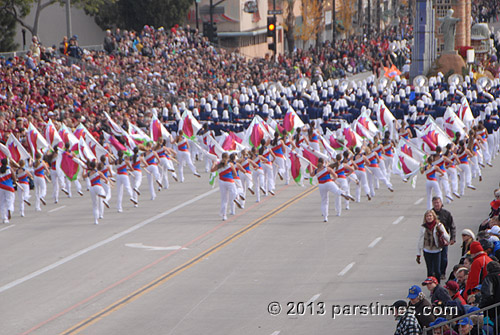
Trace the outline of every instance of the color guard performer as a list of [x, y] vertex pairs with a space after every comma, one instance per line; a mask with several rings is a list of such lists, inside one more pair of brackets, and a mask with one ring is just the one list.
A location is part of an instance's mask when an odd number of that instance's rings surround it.
[[49, 170], [48, 166], [42, 159], [41, 154], [37, 152], [35, 155], [35, 160], [33, 164], [34, 174], [35, 198], [35, 211], [41, 211], [40, 204], [46, 205], [46, 202], [44, 198], [46, 194], [46, 179], [45, 175]]
[[19, 161], [19, 166], [16, 171], [17, 182], [18, 188], [19, 197], [20, 201], [19, 202], [20, 216], [23, 217], [25, 216], [24, 208], [25, 210], [25, 204], [31, 207], [31, 203], [29, 201], [30, 195], [29, 178], [33, 179], [33, 175], [24, 168], [26, 163], [24, 159]]
[[104, 204], [103, 202], [106, 197], [105, 192], [102, 186], [102, 181], [108, 181], [106, 177], [98, 170], [103, 168], [103, 164], [99, 163], [96, 169], [96, 164], [94, 160], [89, 163], [89, 168], [85, 176], [88, 177], [91, 183], [90, 194], [92, 201], [94, 218], [94, 222], [97, 226], [98, 220], [103, 218], [104, 208]]
[[124, 158], [124, 154], [121, 149], [118, 153], [118, 157], [115, 163], [117, 170], [116, 180], [117, 200], [117, 209], [120, 214], [123, 210], [122, 205], [123, 193], [124, 187], [130, 197], [130, 201], [135, 205], [137, 205], [137, 201], [133, 197], [133, 192], [130, 183], [128, 172], [133, 170], [133, 168], [128, 157], [126, 155]]
[[12, 172], [7, 158], [3, 158], [1, 161], [0, 172], [0, 216], [3, 223], [8, 223], [11, 218], [11, 214], [14, 208], [15, 192], [14, 185], [17, 181], [15, 174]]
[[187, 164], [188, 166], [196, 177], [200, 178], [201, 176], [197, 171], [192, 161], [191, 156], [189, 152], [189, 144], [187, 139], [183, 136], [184, 134], [182, 130], [179, 130], [179, 133], [175, 142], [177, 146], [177, 157], [179, 169], [179, 173], [180, 183], [184, 182], [184, 173], [183, 175], [184, 164]]
[[[318, 158], [318, 165], [315, 169], [312, 163], [309, 169], [311, 172], [311, 177], [316, 176], [319, 184], [319, 190], [321, 198], [321, 208], [322, 214], [324, 218], [324, 222], [328, 222], [329, 204], [329, 191], [337, 196], [341, 196], [347, 200], [351, 200], [354, 201], [355, 199], [343, 193], [341, 189], [336, 185], [334, 181], [337, 177], [335, 171], [330, 167], [325, 165], [324, 158]], [[340, 212], [336, 214], [340, 217]]]

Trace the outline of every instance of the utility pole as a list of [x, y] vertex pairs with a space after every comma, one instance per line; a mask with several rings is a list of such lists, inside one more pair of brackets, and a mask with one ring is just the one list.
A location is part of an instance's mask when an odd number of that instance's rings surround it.
[[67, 31], [67, 35], [68, 39], [72, 37], [71, 16], [71, 11], [70, 13], [71, 6], [71, 2], [70, 0], [66, 0], [66, 17]]
[[333, 6], [332, 9], [332, 45], [336, 40], [336, 4], [336, 0], [333, 0], [332, 5]]
[[371, 0], [368, 0], [367, 9], [367, 22], [368, 20], [367, 29], [367, 34], [369, 38], [371, 35]]
[[195, 7], [196, 23], [196, 28], [198, 31], [199, 33], [199, 14], [198, 5], [200, 1], [201, 0], [196, 0], [195, 3]]

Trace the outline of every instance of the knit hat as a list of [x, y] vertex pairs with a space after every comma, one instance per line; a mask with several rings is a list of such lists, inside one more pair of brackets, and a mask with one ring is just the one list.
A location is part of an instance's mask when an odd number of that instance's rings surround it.
[[475, 241], [471, 243], [470, 248], [470, 254], [473, 255], [478, 253], [484, 251], [482, 246], [481, 246], [480, 242], [476, 241]]
[[461, 235], [464, 235], [472, 237], [474, 239], [475, 239], [475, 235], [472, 230], [468, 229], [464, 229], [464, 231], [463, 229]]

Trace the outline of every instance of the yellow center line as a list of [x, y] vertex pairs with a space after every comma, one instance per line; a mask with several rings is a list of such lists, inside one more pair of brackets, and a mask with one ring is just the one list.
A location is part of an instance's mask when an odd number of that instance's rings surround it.
[[240, 237], [257, 227], [274, 216], [280, 213], [293, 204], [311, 194], [318, 187], [316, 186], [308, 189], [277, 207], [238, 231], [234, 233], [220, 242], [207, 249], [198, 255], [176, 268], [164, 274], [130, 294], [120, 299], [93, 315], [61, 333], [61, 335], [65, 335], [76, 334], [121, 308], [143, 295], [149, 292], [163, 284], [167, 281], [198, 263], [202, 260], [236, 240]]

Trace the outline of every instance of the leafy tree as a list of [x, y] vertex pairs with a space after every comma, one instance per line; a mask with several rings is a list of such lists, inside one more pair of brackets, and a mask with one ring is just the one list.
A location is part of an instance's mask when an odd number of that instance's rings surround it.
[[101, 28], [105, 29], [115, 27], [126, 29], [139, 31], [146, 25], [151, 25], [157, 27], [163, 26], [168, 28], [176, 24], [180, 24], [185, 19], [187, 12], [195, 0], [144, 0], [140, 1], [134, 0], [118, 0], [114, 2], [111, 0], [103, 0], [102, 4], [99, 8], [96, 17], [96, 22]]
[[287, 40], [288, 49], [289, 55], [293, 53], [295, 46], [295, 35], [294, 37], [295, 19], [296, 19], [294, 13], [295, 0], [285, 0], [284, 5], [284, 22], [283, 22], [285, 33], [285, 37]]
[[322, 23], [323, 17], [323, 7], [322, 0], [302, 0], [302, 4], [301, 9], [303, 21], [301, 26], [297, 30], [296, 37], [304, 41], [314, 40], [315, 39], [318, 43], [318, 35], [322, 30], [324, 26]]
[[0, 52], [6, 52], [16, 50], [18, 46], [14, 41], [16, 22], [11, 16], [1, 15], [0, 16]]
[[[65, 0], [0, 0], [0, 17], [7, 16], [11, 17], [18, 23], [25, 28], [34, 36], [38, 35], [39, 21], [39, 16], [44, 9], [52, 5], [57, 4], [62, 6], [65, 4]], [[98, 9], [105, 0], [72, 0], [70, 5], [84, 9], [87, 14], [94, 15], [97, 13]], [[34, 22], [31, 24], [26, 21], [25, 18], [31, 11], [32, 7], [34, 8], [35, 12]]]
[[342, 22], [343, 27], [346, 34], [349, 35], [349, 34], [352, 29], [352, 19], [355, 12], [356, 11], [355, 6], [356, 6], [355, 2], [354, 2], [350, 0], [336, 0], [339, 1], [339, 18]]

